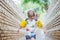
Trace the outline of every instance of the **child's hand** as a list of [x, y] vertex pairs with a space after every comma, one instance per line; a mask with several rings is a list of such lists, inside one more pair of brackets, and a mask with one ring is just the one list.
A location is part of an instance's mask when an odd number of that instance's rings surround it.
[[21, 30], [17, 30], [18, 34], [20, 31]]
[[26, 31], [29, 31], [28, 27], [27, 29], [26, 27]]
[[44, 31], [44, 34], [46, 34], [46, 31]]

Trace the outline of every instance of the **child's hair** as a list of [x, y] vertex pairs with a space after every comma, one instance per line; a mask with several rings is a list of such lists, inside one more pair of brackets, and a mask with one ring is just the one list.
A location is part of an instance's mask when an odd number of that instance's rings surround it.
[[[34, 11], [32, 10], [29, 10], [27, 13], [29, 18], [30, 17], [35, 16], [35, 15]], [[33, 12], [32, 16], [30, 13], [30, 12]]]

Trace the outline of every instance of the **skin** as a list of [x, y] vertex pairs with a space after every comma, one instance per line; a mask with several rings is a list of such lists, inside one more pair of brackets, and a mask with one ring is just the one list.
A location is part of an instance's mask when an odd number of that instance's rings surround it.
[[36, 40], [33, 38], [31, 38], [31, 40]]

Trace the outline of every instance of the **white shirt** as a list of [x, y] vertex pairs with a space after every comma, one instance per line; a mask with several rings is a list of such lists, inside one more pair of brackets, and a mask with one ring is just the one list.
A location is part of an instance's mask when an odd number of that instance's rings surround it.
[[[27, 23], [26, 28], [30, 29], [28, 30], [30, 31], [26, 31], [26, 35], [34, 35], [35, 34], [35, 30], [36, 28], [35, 23], [36, 21], [35, 20], [29, 21], [31, 20], [27, 20]], [[32, 32], [34, 33], [31, 33]]]

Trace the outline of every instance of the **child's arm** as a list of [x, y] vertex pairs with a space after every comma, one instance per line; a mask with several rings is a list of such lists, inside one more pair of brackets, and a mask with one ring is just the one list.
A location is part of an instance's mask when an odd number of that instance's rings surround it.
[[24, 20], [22, 20], [19, 25], [21, 27], [18, 28], [18, 32], [23, 32], [23, 34], [26, 30], [26, 26], [27, 22]]
[[45, 27], [42, 27], [44, 34], [46, 34], [46, 30]]
[[21, 27], [19, 23], [20, 28], [19, 26], [18, 28], [18, 32], [21, 33], [23, 32], [24, 34], [26, 31], [26, 27], [24, 28]]
[[39, 27], [39, 29], [43, 27], [43, 24], [41, 20], [37, 20], [36, 25], [38, 29]]
[[22, 28], [18, 27], [18, 33], [19, 31], [19, 30]]
[[20, 28], [19, 26], [18, 31], [20, 33], [25, 33], [26, 31], [25, 32], [26, 28]]

